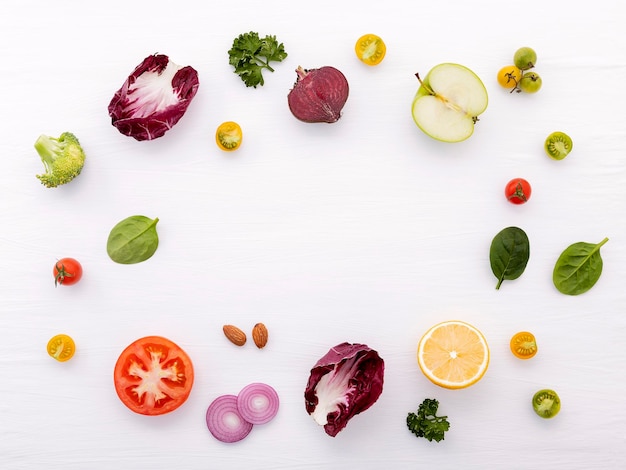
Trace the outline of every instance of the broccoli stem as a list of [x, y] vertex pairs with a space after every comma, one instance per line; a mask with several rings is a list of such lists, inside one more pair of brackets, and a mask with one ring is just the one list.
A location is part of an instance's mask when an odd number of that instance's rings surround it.
[[64, 146], [56, 139], [46, 135], [41, 135], [36, 141], [34, 145], [44, 164], [47, 170], [57, 157], [62, 154]]

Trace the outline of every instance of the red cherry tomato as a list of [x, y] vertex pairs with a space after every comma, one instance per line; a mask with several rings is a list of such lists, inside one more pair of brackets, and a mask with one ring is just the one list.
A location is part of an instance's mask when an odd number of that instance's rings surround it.
[[530, 198], [532, 190], [530, 185], [526, 179], [520, 178], [515, 178], [508, 182], [505, 188], [505, 195], [509, 202], [516, 204], [523, 204], [527, 202]]
[[81, 279], [83, 272], [81, 264], [75, 258], [62, 258], [56, 262], [53, 268], [53, 273], [55, 280], [55, 286], [59, 284], [64, 285], [74, 285]]
[[149, 336], [137, 340], [130, 344], [121, 354], [116, 363], [114, 371], [114, 382], [116, 391], [120, 399], [130, 410], [143, 415], [161, 415], [175, 410], [185, 402], [190, 394], [194, 379], [194, 372], [191, 360], [181, 348], [168, 339], [158, 336]]

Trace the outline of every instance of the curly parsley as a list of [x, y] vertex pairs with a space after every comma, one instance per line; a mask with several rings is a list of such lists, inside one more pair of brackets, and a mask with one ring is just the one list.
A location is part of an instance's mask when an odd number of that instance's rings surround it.
[[447, 420], [447, 416], [437, 416], [437, 412], [439, 404], [438, 400], [426, 398], [419, 406], [417, 413], [409, 413], [407, 417], [407, 425], [410, 431], [418, 437], [423, 437], [430, 441], [434, 440], [438, 442], [444, 439], [444, 433], [449, 430], [450, 424]]
[[231, 48], [228, 52], [229, 56], [229, 63], [235, 68], [234, 73], [238, 74], [248, 88], [251, 86], [255, 88], [259, 85], [263, 86], [264, 82], [261, 70], [266, 69], [273, 73], [274, 69], [269, 64], [271, 61], [280, 62], [286, 58], [287, 54], [282, 43], [279, 44], [275, 36], [268, 35], [260, 39], [258, 32], [252, 32], [240, 34], [234, 41]]

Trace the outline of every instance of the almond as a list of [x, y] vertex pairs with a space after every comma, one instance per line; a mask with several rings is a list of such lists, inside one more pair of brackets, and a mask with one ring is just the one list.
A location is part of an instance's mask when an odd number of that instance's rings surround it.
[[247, 339], [245, 332], [239, 328], [233, 325], [224, 325], [223, 330], [224, 334], [229, 341], [238, 346], [242, 346], [246, 343]]
[[261, 349], [261, 348], [265, 347], [268, 341], [268, 331], [266, 327], [263, 323], [258, 323], [254, 325], [252, 332], [252, 336], [253, 340], [257, 347]]

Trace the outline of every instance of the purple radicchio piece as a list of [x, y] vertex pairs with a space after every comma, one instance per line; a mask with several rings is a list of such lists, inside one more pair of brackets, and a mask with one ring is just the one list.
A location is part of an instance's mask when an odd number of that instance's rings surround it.
[[139, 141], [155, 139], [162, 136], [181, 119], [195, 95], [199, 85], [198, 72], [190, 66], [180, 66], [169, 60], [168, 56], [161, 54], [156, 54], [147, 57], [133, 72], [115, 94], [108, 107], [109, 114], [112, 119], [112, 124], [124, 135], [131, 136]]
[[307, 412], [319, 424], [323, 426], [325, 431], [329, 436], [334, 437], [344, 428], [352, 417], [366, 410], [376, 402], [383, 390], [384, 368], [384, 362], [376, 351], [363, 344], [344, 342], [333, 347], [312, 368], [305, 392], [305, 404]]

